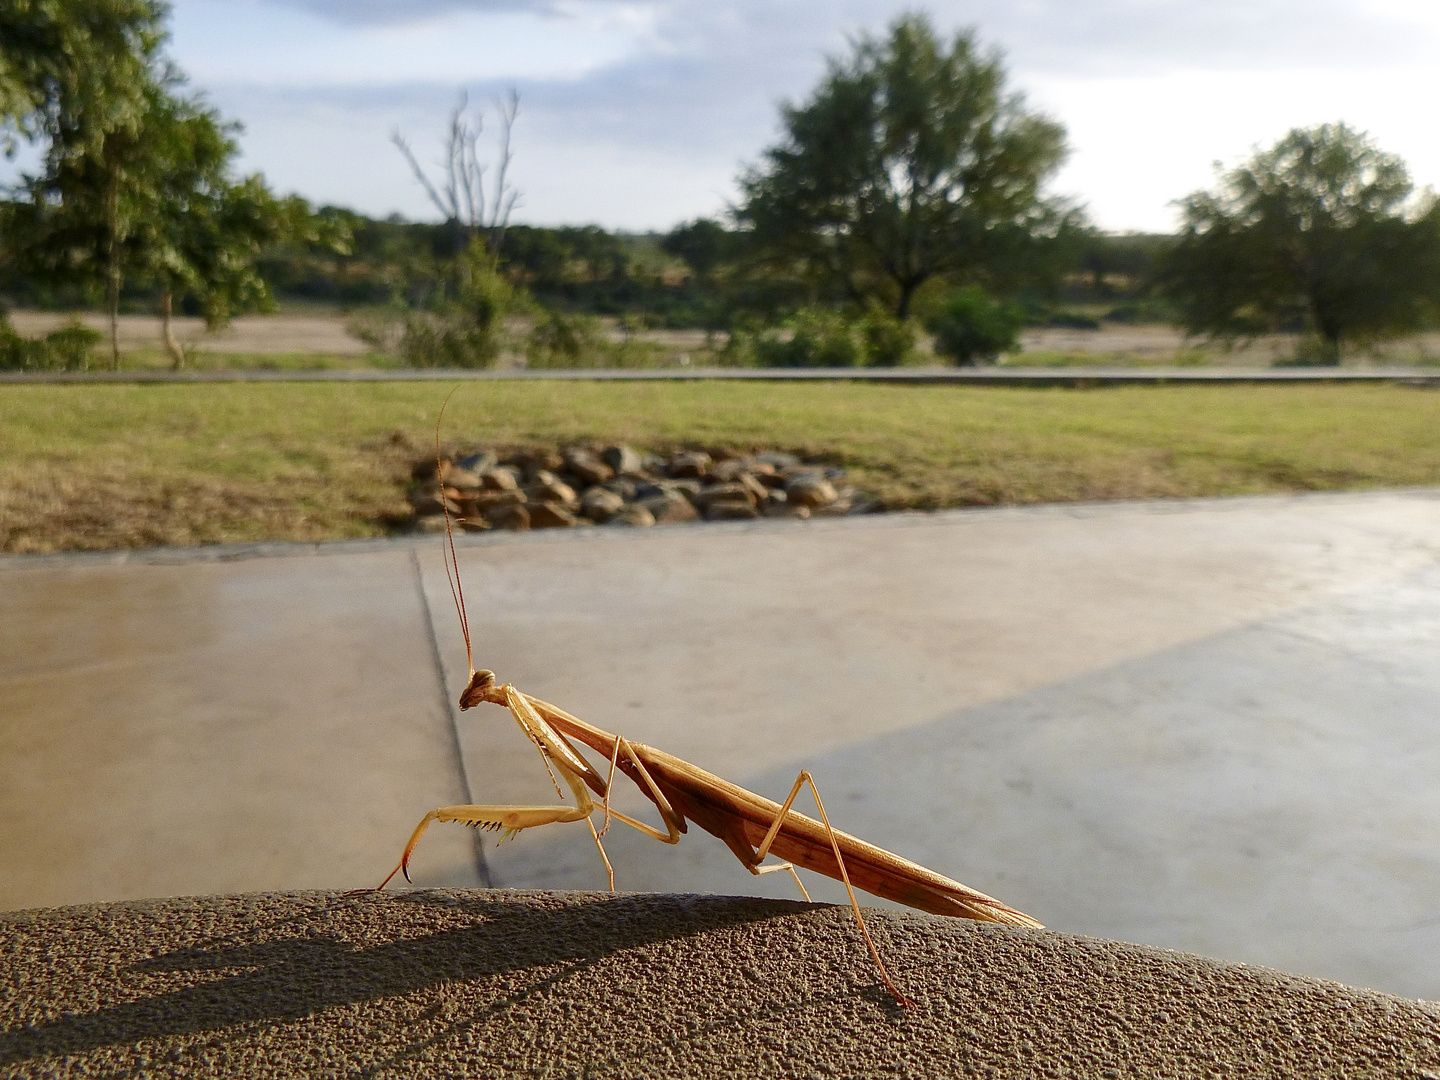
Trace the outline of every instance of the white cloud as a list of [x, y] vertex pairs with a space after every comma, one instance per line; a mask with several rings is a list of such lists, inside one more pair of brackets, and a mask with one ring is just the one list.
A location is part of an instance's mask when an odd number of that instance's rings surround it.
[[[888, 0], [178, 0], [175, 55], [227, 112], [245, 121], [247, 163], [264, 169], [279, 186], [377, 213], [393, 209], [423, 217], [430, 211], [386, 137], [398, 124], [427, 155], [462, 85], [479, 101], [513, 84], [523, 93], [515, 176], [527, 193], [522, 220], [659, 228], [724, 205], [740, 163], [754, 159], [777, 132], [779, 100], [804, 98], [823, 70], [824, 55], [843, 53], [856, 32], [882, 33], [889, 20], [914, 4]], [[1420, 180], [1440, 184], [1431, 105], [1440, 89], [1430, 61], [1440, 40], [1440, 5], [1419, 0], [943, 0], [928, 7], [942, 32], [973, 24], [983, 41], [1003, 48], [1014, 85], [1069, 127], [1075, 153], [1056, 187], [1088, 201], [1097, 220], [1111, 228], [1166, 228], [1170, 201], [1210, 181], [1212, 159], [1231, 161], [1294, 126], [1340, 118], [1371, 131], [1384, 147], [1407, 157]]]

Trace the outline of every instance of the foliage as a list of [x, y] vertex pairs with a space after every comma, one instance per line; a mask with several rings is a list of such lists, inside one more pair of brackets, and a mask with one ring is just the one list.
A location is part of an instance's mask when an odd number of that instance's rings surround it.
[[1182, 202], [1185, 227], [1163, 270], [1164, 287], [1190, 333], [1232, 339], [1277, 330], [1299, 330], [1313, 338], [1309, 354], [1323, 363], [1339, 363], [1344, 346], [1367, 343], [1420, 328], [1440, 301], [1440, 209], [1432, 195], [1417, 199], [1403, 161], [1380, 150], [1369, 137], [1340, 123], [1293, 131], [1237, 168], [1222, 174], [1215, 190], [1194, 192]]
[[[200, 98], [182, 93], [183, 76], [157, 52], [162, 39], [157, 20], [148, 33], [112, 35], [104, 41], [118, 53], [102, 58], [104, 70], [123, 82], [123, 111], [108, 97], [57, 89], [31, 126], [47, 142], [42, 173], [22, 178], [22, 197], [6, 218], [9, 243], [31, 275], [53, 283], [105, 288], [113, 318], [126, 277], [159, 290], [164, 318], [164, 341], [178, 367], [185, 355], [169, 331], [172, 301], [192, 298], [211, 329], [222, 327], [235, 313], [267, 307], [272, 297], [255, 263], [263, 247], [283, 240], [322, 239], [322, 224], [312, 220], [304, 200], [274, 198], [258, 175], [235, 181], [231, 175], [237, 126], [226, 122]], [[164, 17], [164, 6], [130, 7], [93, 1], [69, 5], [69, 16], [82, 20], [112, 8]], [[119, 362], [112, 317], [112, 363]]]
[[45, 371], [86, 371], [95, 347], [104, 339], [102, 334], [76, 320], [40, 338], [27, 338], [16, 332], [7, 318], [0, 314], [0, 370]]
[[69, 143], [83, 142], [96, 151], [106, 132], [136, 126], [144, 106], [142, 90], [146, 74], [165, 37], [163, 25], [169, 6], [159, 0], [9, 0], [0, 7], [0, 143], [8, 154], [15, 150], [17, 139], [53, 138], [63, 131]]
[[903, 319], [917, 290], [933, 277], [946, 274], [958, 280], [1010, 280], [1024, 273], [1040, 237], [1056, 235], [1074, 215], [1040, 197], [1040, 186], [1058, 167], [1066, 153], [1061, 125], [1027, 109], [1019, 95], [1008, 93], [999, 56], [982, 53], [970, 32], [957, 34], [947, 49], [923, 15], [898, 18], [885, 41], [861, 37], [848, 61], [832, 61], [826, 76], [805, 105], [783, 109], [786, 138], [741, 178], [743, 202], [736, 214], [774, 261], [796, 265], [853, 301], [877, 300]]
[[531, 368], [573, 368], [603, 365], [606, 355], [612, 351], [597, 320], [592, 316], [551, 311], [541, 317], [531, 332], [526, 345], [527, 366]]
[[927, 323], [927, 327], [934, 336], [936, 352], [963, 366], [994, 360], [1001, 354], [1016, 349], [1018, 334], [1025, 321], [1024, 311], [1018, 304], [997, 302], [978, 286], [970, 285], [953, 292]]
[[375, 347], [392, 348], [406, 366], [424, 368], [485, 368], [493, 366], [512, 343], [507, 318], [528, 312], [530, 299], [500, 272], [497, 261], [477, 235], [460, 255], [444, 264], [445, 277], [425, 308], [417, 309], [399, 302], [351, 320], [351, 330]]
[[826, 306], [804, 307], [776, 326], [741, 327], [733, 333], [721, 360], [731, 365], [791, 368], [841, 368], [867, 366], [896, 366], [913, 360], [917, 333], [913, 322], [898, 319], [875, 304], [858, 317], [844, 310]]

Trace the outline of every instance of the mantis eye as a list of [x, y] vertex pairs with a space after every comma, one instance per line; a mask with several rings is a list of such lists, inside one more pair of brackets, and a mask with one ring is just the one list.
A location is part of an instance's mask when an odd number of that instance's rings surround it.
[[482, 686], [486, 687], [494, 685], [496, 678], [495, 674], [491, 671], [483, 669], [476, 671], [471, 684], [478, 687]]

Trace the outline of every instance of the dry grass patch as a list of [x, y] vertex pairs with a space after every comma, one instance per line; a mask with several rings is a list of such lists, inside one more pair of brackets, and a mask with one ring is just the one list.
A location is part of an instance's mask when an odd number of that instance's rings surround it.
[[[452, 399], [444, 437], [454, 446], [518, 446], [592, 440], [647, 448], [782, 449], [843, 464], [851, 481], [898, 509], [1168, 496], [1188, 496], [1440, 484], [1440, 394], [1402, 386], [1161, 386], [1095, 390], [732, 383], [642, 384], [500, 382], [465, 385]], [[0, 550], [15, 552], [281, 539], [310, 540], [383, 535], [405, 513], [404, 486], [410, 462], [425, 452], [446, 387], [416, 383], [312, 384], [0, 386]]]

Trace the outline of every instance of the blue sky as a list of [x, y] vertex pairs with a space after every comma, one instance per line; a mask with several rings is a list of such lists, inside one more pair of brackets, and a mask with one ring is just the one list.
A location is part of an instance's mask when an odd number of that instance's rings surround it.
[[[880, 33], [896, 14], [917, 5], [875, 0], [174, 0], [172, 55], [226, 115], [244, 122], [243, 166], [264, 172], [275, 188], [381, 215], [436, 216], [388, 137], [399, 128], [425, 161], [437, 157], [447, 116], [462, 88], [483, 105], [513, 85], [521, 95], [513, 174], [523, 197], [515, 221], [663, 230], [686, 218], [723, 211], [740, 168], [777, 137], [779, 102], [803, 99], [823, 72], [825, 55], [841, 54], [857, 32]], [[1052, 189], [1079, 199], [1105, 229], [1167, 230], [1175, 224], [1172, 201], [1211, 181], [1213, 161], [1232, 163], [1293, 127], [1340, 119], [1370, 131], [1383, 147], [1405, 157], [1417, 182], [1440, 186], [1440, 128], [1433, 116], [1440, 89], [1440, 4], [1426, 0], [949, 0], [924, 7], [945, 33], [967, 25], [1005, 54], [1013, 88], [1068, 127], [1073, 154]]]

